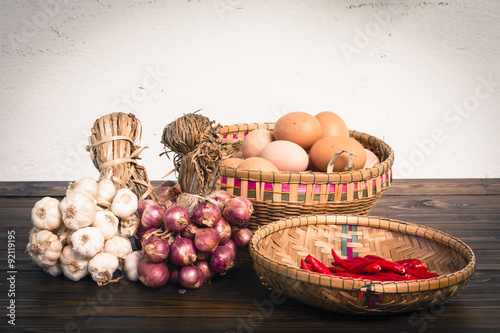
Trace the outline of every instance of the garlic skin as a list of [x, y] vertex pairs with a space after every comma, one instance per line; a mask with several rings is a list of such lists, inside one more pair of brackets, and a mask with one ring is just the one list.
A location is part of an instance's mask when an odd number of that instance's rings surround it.
[[76, 252], [85, 257], [92, 257], [100, 251], [102, 250], [105, 241], [104, 237], [99, 229], [94, 227], [85, 227], [74, 232], [71, 236], [71, 240], [73, 248]]
[[103, 210], [105, 211], [100, 211], [96, 212], [96, 215], [93, 223], [91, 226], [99, 229], [103, 235], [106, 240], [113, 238], [118, 232], [119, 220], [112, 212], [108, 210]]
[[84, 177], [75, 182], [69, 184], [68, 188], [66, 192], [66, 196], [68, 196], [75, 192], [79, 192], [84, 194], [90, 198], [90, 199], [95, 201], [97, 199], [99, 188], [97, 181], [93, 178], [89, 177]]
[[109, 253], [101, 252], [91, 258], [88, 264], [88, 270], [92, 277], [92, 279], [100, 285], [102, 285], [108, 282], [112, 279], [114, 273], [117, 269], [119, 265], [118, 259], [113, 255]]
[[145, 258], [143, 253], [141, 252], [143, 251], [135, 251], [131, 253], [125, 258], [124, 266], [124, 270], [127, 277], [130, 281], [139, 281], [138, 269], [138, 265], [141, 260]]
[[33, 261], [36, 264], [41, 268], [47, 268], [56, 265], [58, 259], [60, 255], [62, 248], [62, 244], [56, 235], [50, 231], [46, 230], [38, 230], [35, 228], [30, 232], [29, 239], [26, 250]]
[[73, 230], [77, 230], [84, 227], [90, 226], [93, 222], [95, 218], [96, 212], [96, 203], [84, 194], [80, 192], [74, 192], [65, 197], [61, 202], [59, 207], [61, 211], [63, 220], [66, 227]]
[[117, 217], [122, 218], [126, 218], [130, 216], [136, 212], [138, 207], [138, 198], [130, 189], [126, 188], [121, 188], [123, 189], [118, 190], [115, 196], [111, 205], [111, 210]]
[[102, 250], [102, 252], [108, 253], [113, 255], [118, 258], [119, 262], [120, 270], [123, 266], [123, 263], [128, 254], [129, 254], [133, 251], [131, 243], [129, 239], [119, 235], [117, 235], [112, 238], [106, 241]]
[[98, 187], [97, 204], [109, 208], [117, 192], [116, 186], [114, 184], [110, 179], [103, 179], [98, 183]]
[[62, 216], [59, 207], [60, 203], [57, 199], [50, 197], [45, 197], [35, 203], [32, 209], [31, 216], [31, 221], [35, 227], [39, 229], [52, 230], [57, 229], [62, 223]]
[[120, 234], [125, 237], [133, 237], [136, 233], [141, 223], [137, 213], [133, 214], [127, 218], [123, 219], [121, 219], [120, 224]]
[[63, 246], [70, 245], [71, 245], [71, 236], [74, 231], [74, 230], [69, 229], [62, 223], [58, 230], [57, 228], [56, 234], [61, 242]]
[[54, 277], [60, 276], [62, 274], [62, 270], [58, 261], [55, 265], [45, 268], [44, 269], [45, 272], [50, 275]]
[[69, 279], [73, 281], [78, 281], [85, 277], [88, 273], [88, 266], [89, 258], [83, 256], [74, 250], [71, 245], [66, 245], [63, 249], [60, 256], [59, 261], [63, 274]]

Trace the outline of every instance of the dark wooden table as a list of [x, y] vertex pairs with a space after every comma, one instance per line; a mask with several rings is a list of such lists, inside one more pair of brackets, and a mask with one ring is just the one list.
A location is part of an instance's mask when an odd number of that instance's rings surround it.
[[[76, 283], [62, 277], [51, 277], [33, 264], [25, 252], [30, 224], [30, 211], [35, 202], [44, 196], [63, 197], [67, 182], [3, 182], [0, 186], [1, 288], [1, 331], [11, 332], [22, 331], [45, 332], [149, 331], [264, 332], [300, 332], [323, 331], [354, 332], [500, 332], [500, 179], [445, 180], [395, 180], [392, 186], [377, 203], [370, 215], [381, 216], [429, 226], [453, 235], [470, 245], [477, 256], [478, 263], [476, 271], [466, 288], [450, 302], [439, 308], [395, 315], [372, 317], [338, 314], [314, 308], [289, 298], [273, 304], [270, 291], [261, 285], [252, 267], [248, 253], [242, 253], [242, 263], [239, 269], [213, 281], [199, 289], [181, 293], [177, 287], [168, 285], [158, 289], [150, 289], [138, 283], [124, 281], [99, 288], [89, 277]], [[7, 256], [8, 234], [15, 231], [15, 268], [9, 269]], [[15, 300], [15, 327], [9, 324], [11, 309], [6, 308]]]

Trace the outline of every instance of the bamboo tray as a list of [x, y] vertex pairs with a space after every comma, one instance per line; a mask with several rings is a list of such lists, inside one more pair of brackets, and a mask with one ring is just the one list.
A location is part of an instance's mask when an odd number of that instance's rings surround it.
[[[392, 166], [394, 162], [394, 153], [391, 147], [383, 141], [371, 135], [355, 131], [350, 131], [350, 135], [368, 149], [374, 152], [381, 162], [378, 166], [352, 171], [326, 173], [309, 171], [297, 173], [281, 172], [267, 172], [243, 170], [224, 166], [220, 167], [220, 178], [218, 184], [221, 188], [232, 195], [248, 197], [252, 201], [255, 210], [252, 216], [249, 228], [253, 230], [272, 221], [292, 216], [311, 214], [323, 214], [366, 215], [377, 201], [389, 187], [392, 181]], [[262, 123], [258, 124], [242, 124], [225, 126], [219, 130], [225, 143], [233, 143], [243, 140], [246, 134], [255, 129], [262, 128], [272, 131], [275, 123]]]
[[[260, 228], [254, 234], [251, 240], [249, 250], [254, 263], [254, 267], [263, 285], [280, 291], [291, 298], [301, 301], [312, 306], [337, 312], [360, 314], [386, 314], [412, 311], [444, 303], [456, 295], [465, 287], [475, 270], [476, 258], [471, 248], [457, 238], [425, 226], [394, 220], [375, 217], [330, 215], [316, 215], [289, 218], [276, 221]], [[332, 247], [345, 258], [352, 258], [358, 255], [374, 254], [393, 261], [411, 258], [420, 259], [428, 266], [430, 271], [438, 273], [439, 277], [430, 279], [392, 282], [379, 282], [336, 277], [306, 271], [299, 268], [301, 259], [309, 253], [325, 263], [333, 261], [331, 254]]]

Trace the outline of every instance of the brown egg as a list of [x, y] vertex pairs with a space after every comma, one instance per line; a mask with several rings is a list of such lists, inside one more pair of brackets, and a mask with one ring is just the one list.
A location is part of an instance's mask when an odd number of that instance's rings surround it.
[[244, 158], [257, 157], [264, 146], [273, 141], [273, 136], [272, 132], [266, 129], [255, 129], [247, 134], [242, 143], [241, 150]]
[[304, 112], [291, 112], [280, 117], [276, 123], [273, 132], [275, 140], [285, 140], [293, 142], [305, 149], [309, 149], [317, 140], [321, 138], [321, 131], [322, 131], [320, 123], [314, 116]]
[[365, 152], [367, 157], [366, 160], [364, 168], [370, 168], [379, 164], [380, 162], [379, 158], [371, 151], [365, 148]]
[[343, 119], [334, 112], [324, 111], [319, 113], [314, 117], [320, 122], [322, 130], [322, 137], [331, 136], [344, 136], [349, 137], [349, 131]]
[[[322, 138], [314, 144], [310, 151], [311, 160], [318, 170], [323, 171], [327, 171], [327, 167], [329, 162], [336, 153], [342, 150], [348, 150], [354, 152], [357, 156], [357, 161], [354, 168], [356, 170], [364, 167], [366, 160], [366, 154], [362, 145], [357, 141], [351, 137], [339, 136], [330, 136], [328, 137]], [[351, 154], [344, 152], [339, 157], [335, 163], [332, 172], [340, 172], [347, 169], [349, 160]], [[355, 162], [356, 158], [353, 156], [352, 161]]]
[[286, 140], [277, 140], [270, 143], [263, 148], [259, 156], [269, 161], [281, 171], [296, 172], [306, 171], [309, 161], [307, 154], [305, 150], [297, 144]]
[[220, 163], [220, 165], [223, 165], [227, 167], [237, 168], [241, 162], [244, 160], [241, 158], [237, 158], [233, 157], [231, 158], [223, 159]]
[[238, 165], [238, 169], [246, 170], [263, 171], [268, 171], [279, 172], [279, 170], [274, 164], [267, 160], [263, 158], [259, 157], [251, 157], [244, 160]]

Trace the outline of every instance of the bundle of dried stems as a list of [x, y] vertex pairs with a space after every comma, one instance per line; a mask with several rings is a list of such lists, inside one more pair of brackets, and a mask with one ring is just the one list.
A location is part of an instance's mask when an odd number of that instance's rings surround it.
[[107, 178], [112, 180], [118, 188], [126, 187], [132, 190], [138, 196], [139, 200], [150, 199], [159, 201], [154, 188], [150, 182], [145, 167], [138, 164], [140, 154], [146, 147], [141, 148], [139, 145], [142, 134], [142, 127], [140, 122], [133, 114], [117, 113], [112, 113], [101, 117], [95, 121], [87, 148], [90, 153], [94, 166], [100, 171], [100, 176], [99, 180]]
[[218, 129], [221, 125], [215, 125], [215, 122], [200, 114], [199, 110], [192, 113], [186, 114], [176, 119], [165, 127], [162, 136], [162, 143], [165, 145], [165, 154], [174, 153], [173, 161], [179, 184], [183, 192], [178, 199], [178, 204], [185, 206], [190, 212], [206, 196], [214, 190], [219, 176], [219, 165], [223, 155], [222, 141]]

